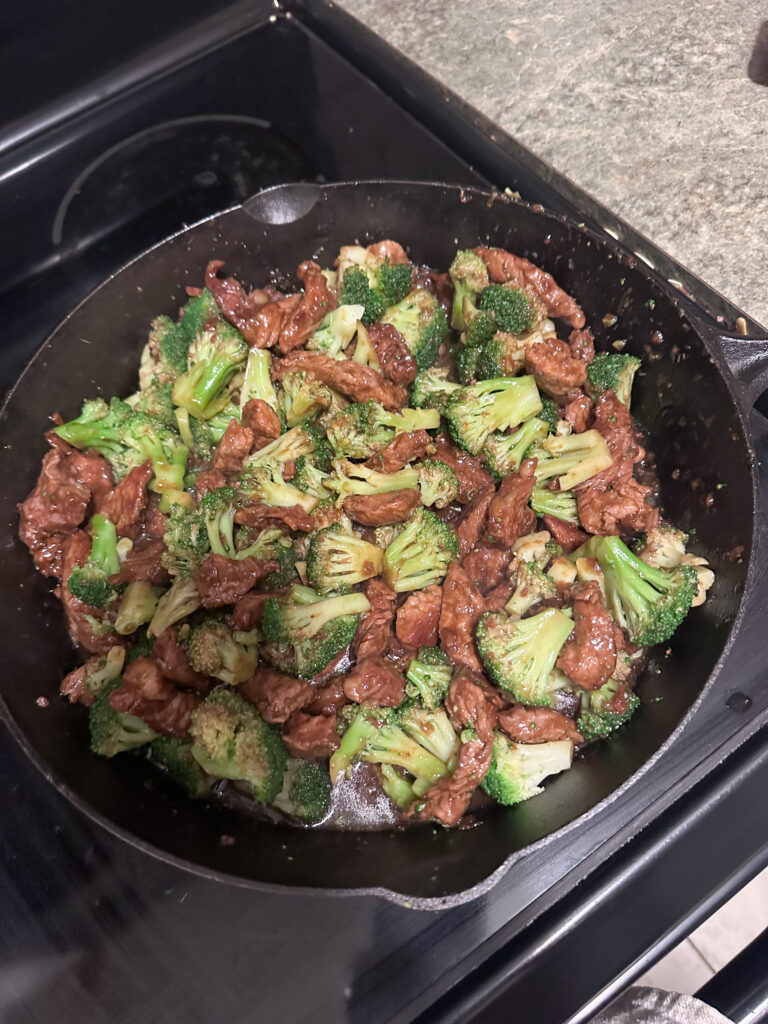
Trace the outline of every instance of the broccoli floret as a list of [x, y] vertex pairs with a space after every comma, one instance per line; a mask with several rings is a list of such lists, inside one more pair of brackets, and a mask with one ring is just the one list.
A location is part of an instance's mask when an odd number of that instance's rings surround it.
[[487, 267], [483, 260], [471, 250], [458, 250], [449, 268], [449, 274], [454, 287], [451, 326], [457, 330], [463, 330], [466, 325], [465, 305], [469, 307], [468, 312], [474, 307], [477, 295], [488, 287], [489, 280]]
[[411, 405], [418, 409], [436, 409], [440, 411], [444, 409], [450, 395], [461, 386], [457, 383], [447, 380], [447, 369], [433, 367], [419, 372], [412, 385], [411, 392]]
[[288, 759], [281, 791], [272, 803], [280, 810], [309, 824], [316, 824], [323, 821], [329, 814], [332, 787], [327, 767], [301, 759]]
[[440, 582], [445, 576], [452, 561], [459, 559], [459, 545], [454, 531], [431, 510], [419, 507], [410, 516], [402, 530], [385, 550], [383, 574], [386, 583], [397, 593], [422, 589], [429, 585]]
[[460, 746], [460, 740], [444, 708], [440, 707], [428, 709], [417, 703], [408, 701], [398, 708], [396, 718], [399, 726], [422, 746], [437, 757], [451, 770], [455, 768]]
[[547, 777], [571, 768], [573, 756], [573, 742], [566, 740], [552, 741], [535, 744], [515, 744], [500, 732], [495, 730], [491, 762], [488, 771], [481, 784], [484, 791], [499, 803], [511, 806], [544, 792], [541, 783]]
[[365, 308], [361, 303], [351, 305], [341, 305], [336, 309], [327, 314], [317, 329], [307, 342], [305, 347], [309, 350], [319, 352], [340, 359], [344, 359], [344, 350], [351, 342], [357, 329], [357, 323], [365, 313]]
[[415, 798], [412, 781], [404, 770], [389, 764], [381, 764], [379, 768], [382, 788], [387, 797], [400, 809], [407, 810], [413, 802]]
[[419, 480], [419, 475], [417, 469], [408, 467], [392, 473], [383, 473], [370, 469], [363, 464], [352, 463], [346, 459], [334, 460], [334, 473], [326, 479], [326, 487], [337, 494], [340, 502], [349, 495], [371, 495], [384, 493], [396, 490], [416, 488]]
[[325, 481], [327, 474], [320, 470], [311, 456], [302, 456], [295, 462], [295, 472], [292, 481], [292, 485], [309, 495], [321, 501], [331, 497], [331, 492], [325, 487]]
[[360, 319], [366, 325], [382, 318], [386, 305], [383, 295], [372, 288], [367, 272], [360, 267], [349, 267], [344, 274], [340, 299], [342, 305], [350, 305], [363, 306], [364, 311]]
[[89, 726], [92, 752], [102, 756], [109, 757], [146, 744], [155, 739], [157, 734], [141, 719], [132, 714], [115, 710], [110, 704], [111, 693], [120, 685], [120, 677], [105, 684], [89, 712]]
[[456, 499], [459, 489], [459, 481], [455, 472], [446, 464], [436, 459], [426, 459], [415, 467], [417, 471], [422, 503], [426, 506], [432, 506], [442, 509], [449, 505]]
[[640, 701], [636, 694], [625, 685], [614, 679], [610, 679], [597, 691], [583, 692], [581, 709], [577, 722], [577, 727], [586, 743], [608, 736], [631, 718], [639, 706]]
[[150, 346], [156, 347], [166, 368], [170, 368], [174, 376], [184, 373], [187, 368], [188, 351], [190, 342], [188, 335], [167, 316], [162, 315], [157, 317], [152, 323], [149, 338]]
[[645, 542], [637, 553], [642, 560], [655, 568], [664, 569], [673, 568], [681, 564], [685, 564], [687, 535], [669, 524], [662, 522], [656, 527], [648, 531], [645, 537]]
[[109, 576], [118, 572], [120, 564], [117, 549], [117, 540], [115, 526], [107, 517], [97, 513], [92, 518], [90, 526], [92, 541], [91, 551], [84, 565], [74, 567], [67, 582], [67, 586], [71, 594], [88, 605], [98, 608], [106, 608], [113, 602], [118, 592], [109, 581]]
[[261, 503], [281, 507], [291, 507], [299, 504], [305, 512], [310, 513], [318, 502], [317, 498], [284, 481], [281, 464], [274, 462], [255, 466], [248, 469], [241, 478], [240, 493]]
[[641, 364], [641, 360], [629, 354], [610, 353], [596, 355], [591, 364], [587, 367], [588, 389], [592, 397], [596, 398], [600, 393], [606, 390], [612, 390], [620, 401], [628, 408], [630, 407], [632, 386], [635, 374]]
[[219, 307], [213, 294], [206, 287], [198, 295], [190, 297], [182, 309], [179, 322], [179, 328], [189, 347], [195, 339], [209, 324], [218, 322], [222, 317]]
[[326, 414], [332, 415], [346, 406], [346, 402], [330, 387], [303, 371], [284, 374], [281, 381], [280, 401], [282, 414], [287, 426], [293, 427]]
[[338, 523], [346, 533], [352, 533], [353, 529], [351, 520], [344, 511], [342, 506], [337, 505], [335, 499], [325, 499], [317, 504], [310, 515], [314, 525], [314, 529], [318, 530]]
[[404, 409], [399, 412], [389, 412], [377, 403], [371, 401], [363, 403], [353, 403], [332, 418], [327, 427], [327, 439], [337, 454], [350, 458], [366, 459], [389, 444], [399, 433], [435, 429], [440, 426], [440, 412], [436, 409]]
[[138, 632], [132, 644], [128, 650], [126, 658], [126, 664], [132, 664], [138, 657], [150, 657], [154, 646], [155, 638], [148, 635], [147, 628], [142, 628]]
[[175, 404], [187, 409], [190, 413], [204, 419], [217, 410], [214, 402], [238, 370], [244, 367], [249, 350], [248, 346], [235, 328], [221, 317], [206, 320], [191, 342], [188, 355], [188, 370], [175, 380], [173, 388], [173, 400]]
[[279, 731], [262, 719], [254, 705], [246, 700], [235, 690], [228, 687], [216, 687], [193, 713], [189, 731], [194, 742], [192, 754], [206, 773], [215, 777], [242, 781], [248, 784], [255, 799], [264, 803], [271, 803], [281, 791], [287, 756]]
[[[468, 385], [474, 383], [477, 378], [477, 365], [481, 349], [467, 345], [463, 345], [454, 350], [454, 359], [456, 370], [456, 374], [463, 385]], [[447, 401], [443, 407], [442, 411], [445, 412]]]
[[381, 369], [378, 355], [365, 325], [360, 321], [358, 325], [355, 348], [351, 357], [352, 361], [366, 365], [378, 371]]
[[165, 547], [162, 557], [163, 566], [174, 576], [187, 577], [198, 568], [211, 549], [203, 513], [197, 509], [189, 510], [178, 505], [173, 507], [166, 521], [166, 530], [163, 538]]
[[479, 453], [490, 434], [512, 428], [534, 416], [542, 409], [542, 402], [534, 379], [531, 375], [513, 378], [500, 378], [484, 381], [459, 389], [450, 398], [444, 411], [452, 438], [461, 447], [475, 456]]
[[296, 674], [303, 678], [311, 678], [323, 669], [330, 661], [350, 644], [356, 632], [359, 614], [370, 609], [370, 603], [363, 593], [353, 593], [320, 599], [311, 588], [293, 586], [286, 598], [269, 598], [265, 603], [262, 622], [262, 627], [266, 640], [281, 647], [292, 645], [295, 653]]
[[[293, 544], [287, 536], [276, 530], [265, 530], [253, 542], [244, 542], [245, 546], [238, 551], [237, 558], [253, 557], [258, 559], [265, 558], [276, 559], [279, 564], [279, 568], [271, 573], [261, 581], [260, 588], [267, 591], [278, 590], [294, 582], [296, 578], [296, 567], [297, 555]], [[268, 538], [264, 535], [277, 533], [280, 539]]]
[[424, 708], [433, 710], [441, 706], [447, 696], [453, 673], [453, 668], [448, 658], [439, 647], [420, 647], [416, 658], [412, 659], [406, 674], [406, 696], [413, 700], [419, 701]]
[[234, 518], [237, 507], [237, 493], [233, 488], [225, 486], [208, 491], [201, 499], [199, 507], [205, 526], [211, 551], [215, 554], [229, 558], [243, 557], [235, 550], [234, 529]]
[[530, 506], [537, 516], [549, 515], [577, 526], [579, 525], [576, 496], [571, 491], [558, 491], [554, 492], [546, 489], [535, 488], [532, 493], [530, 501]]
[[559, 420], [559, 412], [557, 404], [553, 399], [543, 396], [542, 399], [542, 409], [538, 417], [548, 425], [550, 433], [555, 433], [557, 429], [557, 425]]
[[311, 585], [322, 593], [334, 592], [343, 593], [353, 586], [376, 576], [381, 572], [383, 553], [379, 547], [346, 532], [337, 524], [318, 531], [312, 535], [306, 560], [307, 577]]
[[157, 607], [148, 628], [148, 635], [157, 637], [167, 628], [182, 620], [200, 607], [201, 601], [196, 582], [193, 576], [177, 576], [168, 591], [160, 597]]
[[599, 431], [593, 429], [581, 433], [562, 436], [550, 436], [532, 450], [531, 455], [538, 458], [534, 476], [538, 486], [558, 476], [560, 492], [570, 490], [605, 469], [611, 466], [613, 461], [606, 443]]
[[232, 686], [238, 685], [251, 677], [255, 671], [258, 658], [255, 646], [247, 646], [236, 641], [228, 627], [221, 621], [209, 620], [193, 628], [185, 643], [187, 655], [193, 668], [204, 675], [213, 676]]
[[330, 776], [334, 784], [349, 767], [361, 760], [376, 764], [387, 764], [406, 770], [413, 778], [413, 790], [416, 795], [420, 795], [449, 770], [447, 765], [406, 732], [398, 723], [398, 717], [395, 709], [361, 706], [342, 737], [340, 745], [330, 759]]
[[268, 349], [250, 348], [246, 359], [244, 379], [240, 391], [240, 410], [244, 408], [248, 401], [256, 398], [266, 402], [271, 408], [278, 412], [279, 408], [277, 396], [270, 374], [272, 362], [272, 357]]
[[190, 798], [203, 798], [209, 794], [214, 781], [202, 768], [192, 753], [192, 743], [177, 737], [160, 736], [151, 743], [149, 750], [152, 760], [163, 768], [174, 781], [184, 789]]
[[127, 403], [136, 411], [145, 414], [171, 428], [176, 428], [175, 411], [171, 395], [173, 385], [169, 382], [163, 384], [156, 375], [147, 386], [128, 399]]
[[520, 334], [530, 329], [534, 322], [534, 313], [529, 298], [522, 289], [499, 284], [491, 284], [482, 291], [478, 304], [479, 310], [492, 313], [495, 319], [497, 330], [512, 334]]
[[373, 287], [382, 295], [386, 308], [396, 305], [411, 292], [413, 276], [413, 265], [409, 263], [391, 264], [386, 261], [371, 269]]
[[244, 469], [246, 473], [251, 469], [276, 463], [281, 465], [290, 461], [295, 461], [302, 456], [317, 453], [323, 454], [327, 447], [325, 440], [320, 432], [308, 424], [301, 424], [294, 427], [250, 456], [245, 464]]
[[115, 631], [121, 635], [129, 635], [133, 633], [142, 625], [149, 622], [153, 616], [158, 602], [158, 598], [149, 582], [136, 580], [129, 583], [122, 595], [117, 615], [114, 624]]
[[517, 336], [501, 332], [496, 332], [493, 337], [479, 348], [475, 371], [475, 377], [479, 380], [515, 375], [525, 366], [525, 346]]
[[481, 454], [485, 465], [497, 481], [501, 481], [508, 475], [517, 471], [531, 446], [546, 437], [548, 432], [547, 424], [541, 419], [533, 417], [512, 433], [506, 434], [493, 433], [488, 437], [483, 446]]
[[532, 607], [540, 601], [552, 598], [557, 596], [557, 590], [554, 582], [543, 570], [537, 562], [527, 562], [519, 559], [515, 579], [516, 589], [504, 609], [509, 615], [522, 616]]
[[501, 612], [486, 612], [481, 616], [477, 626], [476, 639], [478, 650], [489, 675], [497, 685], [511, 692], [518, 703], [533, 706], [552, 706], [554, 690], [560, 685], [552, 673], [561, 648], [573, 630], [573, 621], [559, 609], [550, 608], [529, 618], [516, 620]]
[[448, 329], [447, 319], [445, 313], [435, 297], [428, 291], [416, 288], [395, 305], [388, 309], [382, 321], [391, 324], [399, 331], [413, 356], [419, 371], [434, 365], [440, 346], [444, 340]]
[[85, 665], [82, 683], [82, 688], [94, 697], [98, 697], [105, 687], [120, 676], [125, 662], [126, 652], [124, 647], [116, 645], [110, 648], [106, 655], [92, 657]]
[[698, 589], [698, 579], [694, 567], [682, 565], [670, 570], [654, 568], [640, 559], [616, 536], [601, 537], [595, 536], [570, 556], [574, 563], [579, 557], [596, 558], [603, 573], [607, 606], [617, 623], [627, 631], [633, 643], [643, 646], [663, 643], [671, 637], [687, 614]]
[[498, 329], [493, 313], [486, 311], [477, 311], [467, 323], [463, 336], [463, 343], [465, 348], [475, 349], [478, 353], [487, 344], [492, 340]]

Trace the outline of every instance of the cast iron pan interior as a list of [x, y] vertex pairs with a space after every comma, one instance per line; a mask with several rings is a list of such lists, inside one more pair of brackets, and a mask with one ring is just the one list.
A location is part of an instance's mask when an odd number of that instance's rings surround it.
[[[185, 230], [135, 260], [85, 300], [45, 343], [10, 396], [0, 418], [3, 568], [0, 691], [11, 728], [46, 776], [80, 808], [136, 844], [198, 872], [250, 884], [342, 890], [376, 890], [390, 896], [467, 898], [516, 853], [569, 824], [616, 790], [659, 750], [703, 691], [730, 637], [745, 585], [753, 532], [753, 479], [749, 448], [734, 394], [689, 321], [644, 270], [623, 259], [620, 251], [573, 224], [504, 197], [491, 201], [485, 194], [437, 184], [364, 183], [329, 186], [286, 186], [268, 190], [246, 204]], [[508, 248], [545, 267], [583, 305], [600, 349], [627, 338], [626, 350], [646, 358], [636, 385], [634, 412], [647, 429], [657, 459], [665, 510], [674, 522], [695, 533], [694, 549], [707, 555], [718, 577], [706, 606], [692, 614], [664, 652], [653, 659], [638, 689], [645, 704], [628, 727], [550, 783], [544, 795], [516, 808], [495, 810], [480, 826], [459, 832], [425, 827], [404, 832], [338, 833], [271, 826], [222, 808], [186, 800], [139, 755], [106, 760], [89, 753], [85, 711], [70, 707], [56, 695], [59, 680], [76, 663], [58, 604], [17, 537], [16, 503], [32, 489], [46, 446], [42, 435], [53, 411], [76, 416], [82, 397], [131, 393], [150, 320], [161, 311], [173, 315], [185, 298], [185, 285], [200, 285], [208, 259], [226, 259], [226, 270], [252, 287], [264, 283], [271, 268], [292, 275], [300, 261], [313, 256], [330, 265], [341, 243], [368, 242], [388, 236], [403, 242], [415, 261], [446, 269], [457, 247], [486, 242]], [[726, 557], [736, 544], [745, 547], [741, 562]], [[35, 705], [41, 694], [51, 699], [47, 709]], [[234, 845], [220, 845], [223, 833], [235, 838]], [[604, 326], [603, 316], [618, 318], [614, 326]]]

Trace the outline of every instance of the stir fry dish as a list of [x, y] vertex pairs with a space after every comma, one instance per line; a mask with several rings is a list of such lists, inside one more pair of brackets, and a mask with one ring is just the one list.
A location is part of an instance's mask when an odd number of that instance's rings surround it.
[[704, 559], [686, 552], [687, 537], [660, 516], [651, 463], [631, 414], [632, 385], [642, 361], [624, 352], [597, 353], [582, 309], [544, 270], [505, 250], [481, 246], [457, 252], [447, 272], [413, 264], [399, 243], [389, 240], [368, 246], [345, 245], [329, 270], [307, 260], [298, 267], [299, 290], [287, 294], [272, 285], [248, 291], [212, 260], [176, 318], [157, 316], [140, 359], [138, 390], [126, 397], [89, 398], [69, 422], [56, 413], [37, 485], [20, 507], [20, 534], [41, 573], [55, 579], [72, 639], [86, 660], [62, 680], [61, 694], [88, 711], [92, 752], [103, 757], [147, 757], [195, 799], [238, 794], [287, 824], [339, 827], [334, 810], [345, 788], [359, 786], [385, 811], [373, 825], [468, 824], [493, 804], [514, 805], [541, 793], [544, 780], [571, 768], [575, 753], [621, 729], [641, 704], [633, 689], [650, 646], [667, 643], [691, 608], [702, 603], [714, 578]]

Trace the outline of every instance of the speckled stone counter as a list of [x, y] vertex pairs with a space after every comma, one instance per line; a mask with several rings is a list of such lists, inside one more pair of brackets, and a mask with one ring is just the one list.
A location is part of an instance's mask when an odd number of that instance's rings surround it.
[[747, 70], [767, 7], [759, 0], [695, 0], [686, 4], [657, 0], [578, 3], [573, 0], [553, 0], [545, 5], [525, 0], [340, 0], [339, 4], [486, 115], [762, 323], [768, 325], [768, 87], [751, 81]]

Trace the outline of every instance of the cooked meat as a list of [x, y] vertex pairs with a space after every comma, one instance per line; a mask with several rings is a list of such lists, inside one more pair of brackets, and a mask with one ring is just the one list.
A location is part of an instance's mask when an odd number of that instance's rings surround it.
[[382, 374], [396, 385], [410, 385], [417, 375], [418, 369], [416, 362], [402, 335], [393, 325], [379, 322], [374, 322], [369, 326], [368, 331], [369, 336], [377, 355]]
[[300, 505], [281, 507], [262, 504], [255, 504], [239, 509], [235, 515], [235, 522], [259, 530], [282, 522], [290, 530], [310, 532], [314, 529], [313, 521]]
[[339, 745], [340, 738], [336, 730], [336, 716], [310, 715], [298, 710], [289, 720], [283, 734], [283, 740], [291, 757], [317, 760], [329, 757]]
[[510, 546], [517, 540], [531, 531], [535, 523], [535, 515], [528, 505], [535, 483], [534, 473], [536, 465], [536, 459], [524, 460], [518, 472], [505, 477], [491, 501], [488, 514], [488, 533], [501, 544]]
[[459, 482], [459, 490], [456, 500], [461, 504], [466, 504], [482, 489], [493, 483], [493, 478], [477, 458], [458, 449], [445, 435], [441, 435], [436, 438], [436, 451], [435, 458], [449, 466], [457, 475]]
[[243, 461], [250, 452], [254, 442], [254, 432], [246, 426], [242, 426], [233, 418], [228, 425], [216, 451], [213, 462], [214, 468], [225, 474], [240, 474]]
[[303, 261], [298, 268], [297, 277], [304, 283], [304, 291], [299, 302], [289, 311], [282, 324], [279, 335], [279, 347], [282, 353], [286, 354], [306, 342], [320, 325], [327, 313], [336, 308], [336, 298], [330, 290], [318, 264], [312, 261]]
[[384, 654], [392, 632], [395, 614], [396, 594], [382, 580], [372, 579], [365, 584], [365, 593], [372, 607], [360, 617], [357, 631], [352, 647], [358, 661]]
[[543, 525], [553, 538], [563, 549], [564, 554], [570, 554], [589, 539], [586, 533], [574, 525], [551, 515], [543, 515], [542, 520]]
[[578, 686], [585, 690], [599, 689], [612, 675], [615, 669], [617, 657], [614, 620], [603, 604], [599, 585], [595, 582], [574, 584], [572, 589], [574, 630], [561, 650], [556, 665]]
[[553, 277], [524, 258], [514, 255], [503, 249], [480, 246], [474, 250], [486, 263], [491, 281], [498, 283], [510, 283], [520, 288], [530, 288], [545, 304], [549, 316], [562, 319], [573, 328], [583, 328], [585, 321], [584, 314], [578, 304], [557, 285]]
[[577, 388], [575, 391], [567, 395], [567, 403], [563, 411], [563, 418], [572, 424], [574, 433], [582, 433], [589, 428], [593, 411], [593, 404], [590, 398]]
[[465, 507], [456, 525], [456, 533], [462, 558], [466, 557], [475, 547], [485, 531], [490, 504], [495, 494], [495, 489], [492, 483], [480, 489]]
[[282, 723], [287, 721], [294, 712], [304, 707], [314, 697], [314, 688], [310, 683], [260, 666], [252, 677], [240, 685], [241, 694], [256, 705], [260, 713], [265, 720], [272, 723]]
[[259, 440], [254, 440], [254, 448], [258, 449], [280, 436], [282, 428], [279, 417], [273, 408], [265, 401], [261, 399], [250, 399], [242, 409], [242, 424], [253, 432], [254, 437]]
[[442, 587], [431, 585], [422, 590], [410, 593], [397, 612], [395, 632], [398, 639], [404, 644], [412, 647], [433, 646], [437, 644], [438, 636], [438, 626], [442, 601]]
[[579, 388], [587, 380], [586, 365], [578, 359], [574, 358], [567, 344], [558, 338], [549, 337], [525, 348], [525, 369], [533, 375], [539, 388], [554, 399], [563, 400], [572, 389]]
[[147, 461], [143, 465], [133, 468], [118, 483], [99, 503], [98, 511], [112, 521], [115, 525], [118, 536], [136, 539], [141, 532], [148, 501], [147, 486], [153, 474], [151, 463]]
[[405, 681], [403, 676], [390, 662], [378, 657], [367, 657], [359, 661], [344, 681], [344, 694], [353, 702], [378, 706], [397, 707], [402, 703], [405, 693]]
[[214, 608], [235, 603], [258, 582], [280, 568], [277, 560], [246, 558], [237, 561], [217, 554], [209, 554], [195, 572], [194, 576], [203, 607]]
[[192, 714], [202, 700], [199, 695], [180, 691], [164, 677], [158, 664], [149, 658], [138, 657], [124, 671], [121, 683], [109, 696], [109, 705], [117, 711], [128, 712], [140, 718], [158, 734], [186, 738]]
[[570, 740], [576, 744], [582, 743], [583, 739], [572, 719], [558, 712], [548, 708], [532, 708], [516, 705], [511, 708], [498, 713], [498, 725], [514, 742], [531, 744], [562, 740]]
[[508, 548], [483, 546], [485, 547], [476, 547], [463, 558], [461, 564], [474, 585], [479, 589], [482, 594], [486, 594], [495, 588], [504, 580], [511, 557], [511, 553]]
[[136, 542], [128, 553], [118, 572], [109, 578], [113, 585], [118, 585], [133, 581], [144, 581], [156, 586], [161, 586], [168, 583], [170, 579], [169, 575], [161, 561], [165, 546], [162, 540], [140, 540]]
[[439, 635], [441, 646], [455, 665], [465, 667], [471, 671], [482, 674], [482, 666], [475, 649], [474, 638], [474, 630], [480, 616], [486, 609], [482, 594], [474, 585], [465, 571], [458, 563], [451, 563], [443, 585], [443, 598], [439, 623]]
[[272, 364], [272, 378], [279, 381], [285, 373], [303, 371], [310, 373], [317, 379], [335, 389], [353, 400], [362, 402], [372, 400], [378, 402], [386, 409], [398, 411], [406, 404], [407, 396], [406, 389], [389, 381], [379, 372], [364, 364], [348, 360], [337, 360], [322, 354], [298, 350]]
[[421, 504], [420, 492], [416, 489], [403, 489], [375, 495], [352, 495], [344, 499], [344, 511], [355, 521], [369, 527], [373, 527], [405, 522], [413, 510]]
[[367, 467], [383, 473], [393, 473], [399, 471], [411, 462], [425, 456], [431, 443], [431, 438], [425, 430], [400, 433], [389, 444], [369, 458], [365, 463]]
[[168, 627], [156, 639], [152, 649], [151, 657], [159, 666], [165, 678], [180, 685], [191, 688], [203, 694], [207, 693], [209, 688], [209, 678], [191, 667], [185, 648], [178, 642], [178, 630], [174, 627]]

